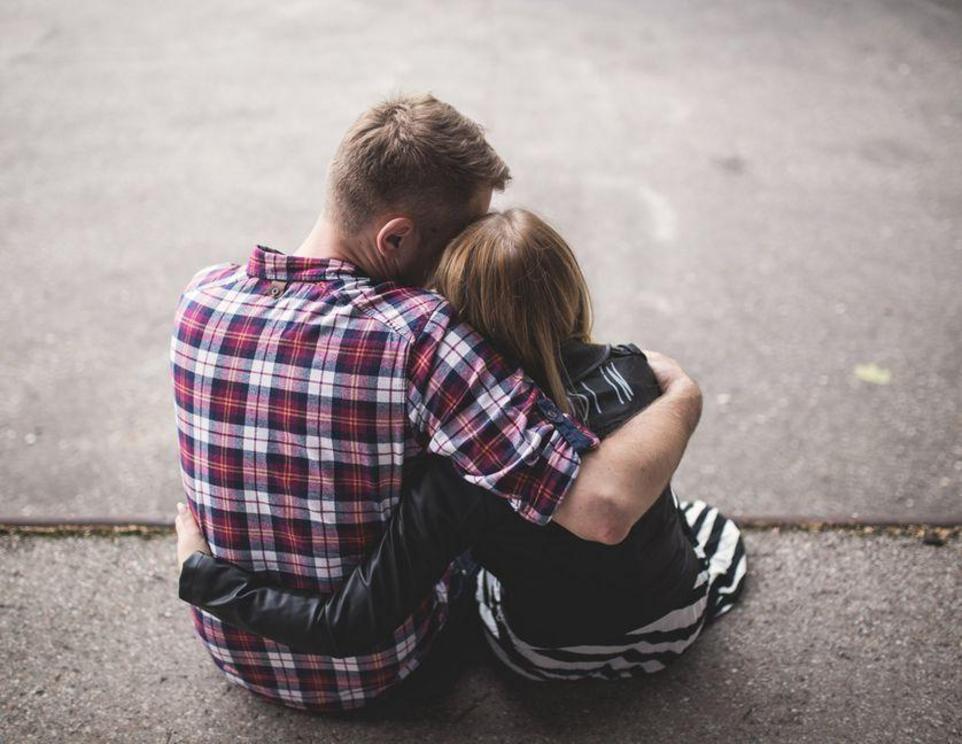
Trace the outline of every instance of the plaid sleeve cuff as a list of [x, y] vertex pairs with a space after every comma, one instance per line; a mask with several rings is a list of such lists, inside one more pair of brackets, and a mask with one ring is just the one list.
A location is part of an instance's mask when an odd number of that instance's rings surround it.
[[538, 412], [550, 426], [551, 435], [546, 441], [537, 465], [520, 480], [524, 485], [524, 497], [510, 499], [513, 506], [521, 517], [537, 525], [543, 525], [549, 522], [577, 477], [581, 463], [581, 454], [597, 446], [600, 440], [595, 434], [567, 415], [553, 401], [541, 394], [536, 403]]
[[599, 444], [599, 438], [585, 427], [567, 415], [549, 398], [543, 396], [538, 399], [537, 404], [544, 417], [553, 423], [559, 433], [578, 454], [594, 448]]

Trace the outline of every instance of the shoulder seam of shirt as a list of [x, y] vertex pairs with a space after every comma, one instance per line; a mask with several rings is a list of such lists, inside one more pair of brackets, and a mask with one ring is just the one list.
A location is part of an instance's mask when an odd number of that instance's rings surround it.
[[[425, 328], [443, 307], [447, 304], [447, 300], [442, 296], [428, 290], [422, 290], [426, 305], [429, 301], [433, 306], [429, 311], [424, 313], [415, 329], [402, 322], [395, 326], [395, 319], [386, 316], [380, 311], [372, 306], [371, 297], [385, 301], [382, 295], [369, 293], [374, 288], [370, 285], [363, 290], [367, 304], [357, 307], [365, 316], [387, 327], [393, 332], [409, 341], [413, 340], [419, 336]], [[403, 315], [403, 311], [398, 311], [398, 315]]]
[[[203, 268], [196, 272], [185, 289], [185, 293], [190, 291], [203, 290], [209, 288], [217, 287], [235, 280], [239, 269], [243, 268], [240, 264], [236, 264], [231, 262], [225, 262]], [[219, 279], [204, 283], [203, 278], [218, 271], [229, 268], [234, 270]]]

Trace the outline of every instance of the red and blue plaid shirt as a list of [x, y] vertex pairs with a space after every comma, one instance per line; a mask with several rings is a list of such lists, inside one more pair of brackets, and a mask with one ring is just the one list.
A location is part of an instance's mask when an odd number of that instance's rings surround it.
[[[443, 298], [426, 290], [373, 281], [348, 262], [289, 256], [258, 246], [245, 267], [229, 264], [204, 269], [190, 282], [179, 303], [171, 348], [182, 475], [185, 492], [215, 555], [273, 577], [283, 586], [330, 594], [378, 542], [398, 500], [405, 462], [429, 452], [449, 457], [467, 480], [505, 496], [523, 517], [539, 524], [548, 521], [578, 472], [580, 450], [598, 441], [560, 414], [524, 374], [457, 318]], [[338, 658], [293, 652], [290, 648], [230, 626], [195, 608], [195, 628], [217, 664], [231, 680], [267, 697], [295, 707], [324, 711], [358, 708], [406, 677], [422, 660], [447, 614], [447, 582], [445, 578], [384, 646], [365, 656]]]

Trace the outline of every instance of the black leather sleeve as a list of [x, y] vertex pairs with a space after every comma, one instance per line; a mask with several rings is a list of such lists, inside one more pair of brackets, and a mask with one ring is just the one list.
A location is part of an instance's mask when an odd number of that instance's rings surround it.
[[270, 577], [250, 572], [228, 562], [195, 552], [182, 567], [179, 589], [180, 598], [210, 613], [229, 624], [290, 646], [296, 651], [343, 657], [368, 653], [389, 642], [396, 628], [427, 598], [451, 561], [477, 541], [480, 536], [504, 519], [519, 519], [504, 499], [464, 481], [445, 458], [433, 457], [422, 475], [413, 478], [410, 488], [406, 488], [379, 544], [365, 562], [356, 567], [336, 593], [325, 596], [279, 587]]

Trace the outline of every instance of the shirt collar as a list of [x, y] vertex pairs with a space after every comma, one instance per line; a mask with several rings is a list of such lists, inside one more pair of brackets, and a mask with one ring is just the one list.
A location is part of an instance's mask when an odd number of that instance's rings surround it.
[[247, 263], [247, 274], [252, 277], [288, 282], [315, 282], [350, 277], [359, 277], [363, 275], [360, 269], [352, 263], [338, 259], [286, 255], [274, 249], [257, 245]]

